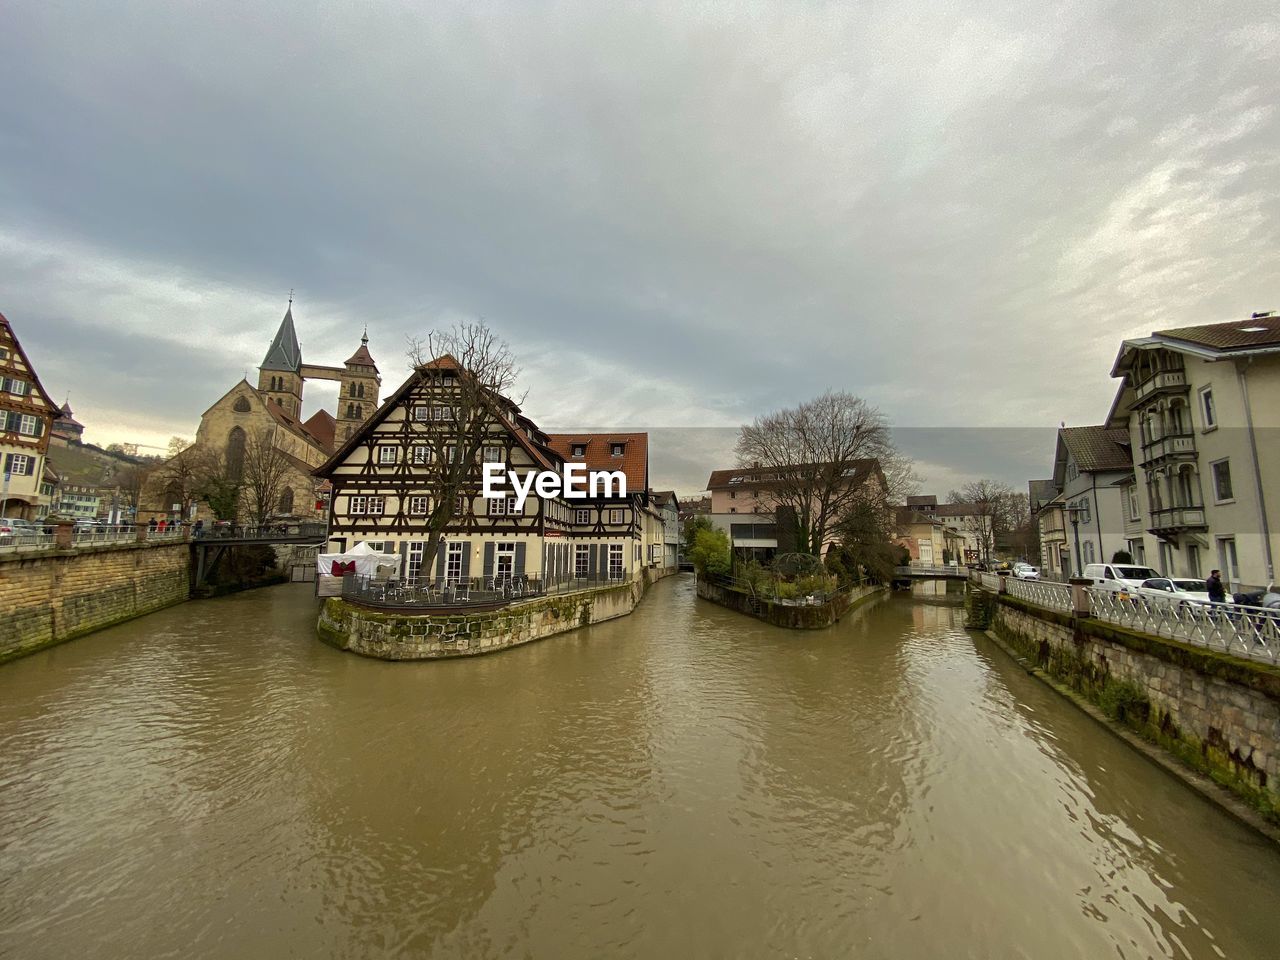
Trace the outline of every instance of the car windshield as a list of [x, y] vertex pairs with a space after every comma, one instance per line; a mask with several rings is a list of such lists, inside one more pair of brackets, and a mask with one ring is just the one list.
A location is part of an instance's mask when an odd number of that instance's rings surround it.
[[1160, 579], [1159, 574], [1155, 571], [1147, 567], [1131, 566], [1115, 566], [1114, 569], [1118, 578], [1129, 580], [1135, 580]]
[[1183, 591], [1192, 592], [1206, 592], [1206, 584], [1204, 580], [1190, 579], [1178, 579], [1173, 581], [1176, 588]]

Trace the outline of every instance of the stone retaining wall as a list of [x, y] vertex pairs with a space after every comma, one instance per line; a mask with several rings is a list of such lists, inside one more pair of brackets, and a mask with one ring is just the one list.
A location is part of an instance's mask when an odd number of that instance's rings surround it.
[[888, 593], [884, 586], [859, 586], [842, 592], [826, 603], [813, 605], [788, 604], [761, 600], [754, 607], [748, 594], [698, 577], [697, 592], [698, 597], [758, 619], [775, 626], [791, 629], [820, 629], [832, 626], [847, 612], [870, 598]]
[[1225, 785], [1271, 819], [1280, 823], [1280, 669], [1104, 623], [1038, 608], [1012, 597], [1001, 596], [991, 609], [990, 629], [1000, 638], [1048, 674], [1195, 769]]
[[189, 547], [185, 542], [167, 543], [126, 542], [55, 550], [16, 552], [0, 556], [0, 662], [184, 601], [189, 595]]
[[339, 648], [386, 660], [426, 660], [478, 655], [505, 649], [632, 613], [643, 593], [648, 577], [641, 581], [518, 602], [494, 611], [427, 615], [372, 608], [334, 596], [325, 600], [317, 626], [319, 638]]

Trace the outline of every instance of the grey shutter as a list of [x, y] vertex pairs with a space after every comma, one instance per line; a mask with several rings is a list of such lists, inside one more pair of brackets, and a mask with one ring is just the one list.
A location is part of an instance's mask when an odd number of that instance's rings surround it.
[[6, 454], [4, 458], [3, 467], [3, 472], [7, 473], [11, 472], [11, 467], [13, 456], [12, 454]]
[[435, 579], [438, 581], [444, 581], [447, 577], [448, 572], [446, 559], [447, 555], [447, 546], [443, 537], [438, 543], [437, 549], [435, 573]]
[[408, 578], [408, 541], [401, 541], [399, 547], [399, 551], [401, 559], [400, 572], [400, 578], [403, 580]]
[[494, 566], [495, 542], [489, 541], [484, 544], [483, 575], [486, 579], [493, 577]]
[[587, 545], [587, 577], [594, 580], [596, 573], [596, 559], [597, 561], [596, 548], [594, 545]]
[[44, 422], [42, 418], [37, 418], [36, 425], [35, 436], [38, 437], [42, 436], [44, 432]]
[[514, 568], [514, 573], [517, 577], [523, 575], [525, 570], [526, 546], [525, 542], [517, 542], [515, 547]]
[[470, 558], [471, 554], [469, 541], [462, 541], [463, 548], [461, 562], [461, 575], [464, 580], [468, 580], [470, 576]]

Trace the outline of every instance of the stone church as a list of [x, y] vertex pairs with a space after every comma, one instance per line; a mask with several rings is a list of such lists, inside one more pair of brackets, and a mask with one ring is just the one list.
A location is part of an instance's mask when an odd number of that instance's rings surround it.
[[[199, 492], [210, 463], [216, 463], [227, 479], [241, 483], [242, 503], [255, 500], [251, 486], [254, 473], [252, 461], [256, 445], [267, 444], [282, 455], [286, 476], [271, 492], [272, 516], [322, 520], [327, 517], [328, 483], [312, 476], [312, 471], [325, 462], [345, 439], [357, 431], [378, 407], [381, 377], [368, 349], [367, 332], [350, 358], [340, 367], [304, 363], [290, 304], [260, 366], [256, 388], [243, 378], [203, 413], [193, 446], [154, 470], [148, 486], [148, 511], [139, 511], [140, 520], [156, 517], [214, 520], [214, 512]], [[304, 383], [309, 379], [339, 382], [337, 417], [324, 409], [302, 419]], [[242, 506], [238, 520], [252, 521]]]

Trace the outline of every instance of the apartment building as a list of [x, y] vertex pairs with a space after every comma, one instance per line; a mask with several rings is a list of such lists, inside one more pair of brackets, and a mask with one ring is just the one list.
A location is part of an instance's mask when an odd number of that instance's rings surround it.
[[60, 411], [44, 389], [8, 320], [0, 313], [0, 468], [0, 516], [35, 520], [49, 511], [49, 497], [44, 488], [45, 464], [52, 424]]
[[1120, 382], [1106, 426], [1126, 432], [1135, 462], [1130, 483], [1122, 486], [1125, 530], [1134, 554], [1169, 575], [1199, 577], [1218, 567], [1235, 592], [1260, 589], [1275, 580], [1275, 557], [1280, 548], [1280, 318], [1270, 314], [1257, 314], [1247, 319], [1201, 326], [1166, 329], [1123, 342], [1111, 372]]

